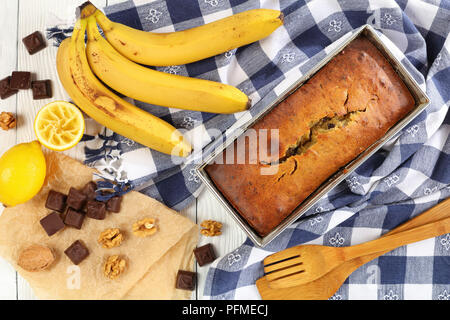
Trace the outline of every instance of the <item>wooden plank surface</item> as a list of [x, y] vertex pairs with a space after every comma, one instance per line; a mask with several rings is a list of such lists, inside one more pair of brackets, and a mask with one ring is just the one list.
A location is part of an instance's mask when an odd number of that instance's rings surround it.
[[[11, 74], [9, 73], [17, 67], [17, 47], [18, 43], [17, 38], [18, 14], [18, 0], [5, 1], [2, 5], [2, 10], [0, 10], [0, 80]], [[0, 257], [0, 299], [16, 299], [17, 295], [17, 282], [16, 273], [12, 267]], [[0, 131], [0, 154], [2, 154], [8, 149], [16, 143], [16, 129], [6, 131]], [[17, 96], [15, 95], [5, 100], [0, 100], [0, 112], [6, 111], [16, 114]], [[0, 203], [0, 213], [4, 209]]]
[[[207, 237], [201, 236], [199, 243], [199, 246], [209, 243], [212, 243], [217, 256], [222, 256], [227, 254], [235, 249], [244, 242], [246, 237], [244, 233], [219, 203], [217, 199], [208, 191], [205, 189], [197, 200], [197, 223], [200, 224], [205, 220], [212, 220], [220, 222], [223, 224], [222, 235], [213, 237]], [[197, 266], [198, 278], [198, 298], [202, 300], [208, 266]]]
[[[74, 17], [75, 7], [84, 2], [84, 0], [67, 0], [63, 1], [55, 0], [9, 0], [4, 2], [0, 11], [0, 74], [1, 80], [15, 70], [32, 72], [35, 79], [51, 79], [53, 86], [53, 99], [33, 101], [30, 91], [23, 91], [8, 99], [0, 101], [0, 111], [9, 111], [18, 115], [18, 127], [13, 130], [0, 132], [0, 156], [5, 151], [17, 143], [28, 142], [35, 139], [32, 125], [36, 114], [40, 108], [50, 101], [70, 99], [58, 81], [55, 60], [57, 49], [49, 42], [46, 49], [32, 56], [27, 53], [21, 41], [22, 38], [37, 30], [44, 34], [47, 27], [55, 24], [58, 20], [69, 21]], [[210, 219], [224, 223], [223, 233], [221, 236], [209, 238], [201, 236], [200, 244], [213, 243], [217, 256], [226, 254], [233, 250], [245, 240], [245, 235], [237, 226], [208, 191], [203, 191], [199, 198], [192, 204], [180, 213], [199, 224], [203, 221]], [[0, 299], [35, 299], [33, 292], [27, 282], [19, 276], [9, 264], [0, 258]], [[192, 299], [202, 299], [208, 266], [200, 267], [196, 264], [196, 270], [198, 274], [198, 282], [197, 289], [193, 292]], [[124, 0], [97, 0], [92, 2], [99, 7], [123, 1]], [[64, 153], [79, 160], [82, 151], [76, 147]]]
[[[32, 72], [34, 79], [39, 80], [49, 79], [52, 80], [53, 90], [53, 96], [51, 99], [37, 100], [33, 100], [31, 90], [20, 91], [17, 96], [17, 112], [19, 121], [16, 133], [16, 143], [28, 142], [36, 139], [33, 129], [34, 118], [41, 107], [52, 101], [59, 100], [68, 100], [68, 96], [59, 82], [55, 63], [56, 59], [57, 48], [50, 43], [48, 44], [47, 48], [33, 55], [29, 55], [22, 44], [21, 39], [37, 30], [45, 34], [46, 28], [59, 19], [70, 21], [75, 15], [75, 7], [84, 2], [83, 0], [69, 1], [41, 0], [40, 1], [26, 0], [20, 0], [18, 10], [18, 22], [17, 37], [18, 41], [17, 52], [17, 70]], [[26, 281], [18, 275], [17, 288], [17, 299], [35, 299], [35, 295]], [[79, 159], [82, 150], [76, 147], [64, 153], [74, 158]], [[105, 0], [92, 1], [97, 5], [102, 7], [107, 4]]]

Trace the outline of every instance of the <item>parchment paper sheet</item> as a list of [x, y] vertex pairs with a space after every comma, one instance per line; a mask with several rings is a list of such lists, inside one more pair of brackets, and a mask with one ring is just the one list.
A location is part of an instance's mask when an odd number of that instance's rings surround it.
[[[86, 217], [81, 230], [68, 227], [49, 238], [38, 221], [52, 212], [45, 208], [45, 202], [50, 189], [67, 194], [70, 187], [81, 188], [91, 180], [94, 170], [64, 155], [52, 152], [46, 154], [47, 166], [47, 175], [45, 184], [40, 193], [27, 203], [10, 208], [6, 208], [0, 218], [0, 255], [11, 263], [16, 269], [29, 283], [37, 296], [42, 299], [188, 299], [192, 292], [175, 289], [175, 279], [178, 269], [193, 270], [193, 251], [198, 241], [199, 230], [196, 224], [155, 200], [137, 192], [130, 192], [124, 196], [120, 213], [108, 213], [106, 219], [101, 221], [92, 219]], [[20, 250], [34, 243], [46, 245], [54, 251], [56, 260], [50, 269], [34, 273], [23, 270], [16, 263]], [[110, 280], [104, 276], [102, 268], [107, 257], [116, 254], [123, 256], [127, 261], [127, 269], [118, 279]], [[97, 242], [98, 236], [104, 229], [118, 227], [126, 237], [121, 246], [110, 249], [103, 249]], [[145, 217], [155, 218], [159, 231], [148, 238], [138, 238], [132, 234], [132, 223]], [[76, 268], [63, 251], [77, 240], [81, 240], [88, 248], [91, 254]]]

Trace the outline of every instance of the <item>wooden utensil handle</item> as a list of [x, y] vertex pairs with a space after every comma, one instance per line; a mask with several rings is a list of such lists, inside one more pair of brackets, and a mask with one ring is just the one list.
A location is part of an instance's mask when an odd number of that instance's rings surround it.
[[442, 201], [438, 204], [434, 206], [419, 214], [413, 218], [403, 223], [399, 226], [385, 234], [384, 236], [388, 236], [395, 233], [401, 232], [417, 227], [430, 223], [439, 221], [446, 218], [450, 218], [450, 198]]
[[450, 232], [450, 218], [441, 220], [408, 230], [383, 237], [378, 239], [354, 246], [342, 248], [344, 252], [344, 256], [346, 261], [362, 256], [384, 251], [390, 251], [401, 246], [412, 243], [442, 235]]
[[[446, 218], [446, 217], [450, 217], [450, 197], [431, 208], [409, 220], [382, 236], [385, 237], [417, 227]], [[360, 256], [358, 260], [357, 266], [361, 266], [366, 263], [373, 260], [382, 255], [390, 251], [389, 249], [384, 251], [376, 252], [376, 253], [363, 256]]]

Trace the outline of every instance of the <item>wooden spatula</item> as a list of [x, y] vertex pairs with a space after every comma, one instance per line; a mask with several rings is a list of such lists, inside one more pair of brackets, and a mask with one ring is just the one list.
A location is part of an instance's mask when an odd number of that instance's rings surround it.
[[[303, 245], [290, 248], [269, 256], [264, 259], [264, 265], [265, 277], [269, 282], [269, 286], [274, 289], [283, 288], [300, 285], [318, 279], [341, 264], [356, 258], [383, 251], [389, 251], [404, 245], [445, 234], [450, 232], [450, 218], [446, 218], [438, 221], [395, 234], [391, 234], [381, 238], [358, 245], [347, 247], [331, 247], [316, 245]], [[438, 207], [431, 209], [442, 210], [449, 212], [450, 208], [450, 202], [447, 200]]]
[[[385, 251], [359, 257], [349, 261], [345, 262], [318, 279], [301, 285], [286, 288], [274, 289], [271, 288], [265, 276], [256, 281], [256, 285], [260, 294], [262, 299], [267, 300], [326, 300], [333, 296], [337, 290], [341, 287], [345, 280], [358, 268], [372, 260], [388, 252], [389, 251]], [[407, 230], [432, 222], [437, 221], [450, 216], [450, 210], [447, 208], [450, 203], [450, 199], [448, 199], [404, 223], [383, 236], [386, 236]]]

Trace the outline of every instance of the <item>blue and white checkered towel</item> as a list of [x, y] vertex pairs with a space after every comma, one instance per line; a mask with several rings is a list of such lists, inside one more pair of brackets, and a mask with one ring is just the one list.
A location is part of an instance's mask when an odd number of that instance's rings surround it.
[[[205, 152], [221, 142], [214, 138], [220, 132], [232, 133], [233, 129], [259, 112], [290, 84], [311, 68], [331, 50], [332, 43], [363, 24], [371, 24], [380, 34], [431, 98], [431, 105], [414, 120], [399, 136], [367, 161], [343, 183], [328, 194], [300, 221], [293, 225], [263, 249], [254, 247], [249, 240], [233, 252], [217, 260], [210, 268], [204, 294], [211, 299], [259, 299], [254, 281], [263, 275], [261, 260], [269, 254], [297, 244], [308, 243], [338, 246], [352, 245], [375, 238], [450, 196], [450, 117], [448, 110], [450, 103], [450, 0], [424, 2], [417, 0], [310, 0], [178, 0], [156, 1], [134, 0], [107, 7], [105, 11], [112, 20], [140, 29], [162, 32], [180, 30], [199, 25], [245, 10], [262, 7], [282, 10], [285, 16], [285, 24], [264, 40], [205, 60], [187, 65], [156, 68], [166, 72], [218, 81], [236, 86], [249, 95], [254, 104], [250, 111], [232, 115], [219, 115], [164, 108], [135, 101], [135, 104], [184, 130], [196, 150]], [[395, 250], [363, 266], [350, 276], [333, 299], [450, 299], [450, 234]], [[202, 186], [194, 171], [194, 156], [175, 166], [170, 157], [141, 146], [106, 129], [101, 129], [99, 134], [85, 137], [85, 161], [125, 185], [129, 185], [175, 209], [182, 209], [198, 195]], [[49, 28], [49, 37], [61, 40], [71, 29]]]

